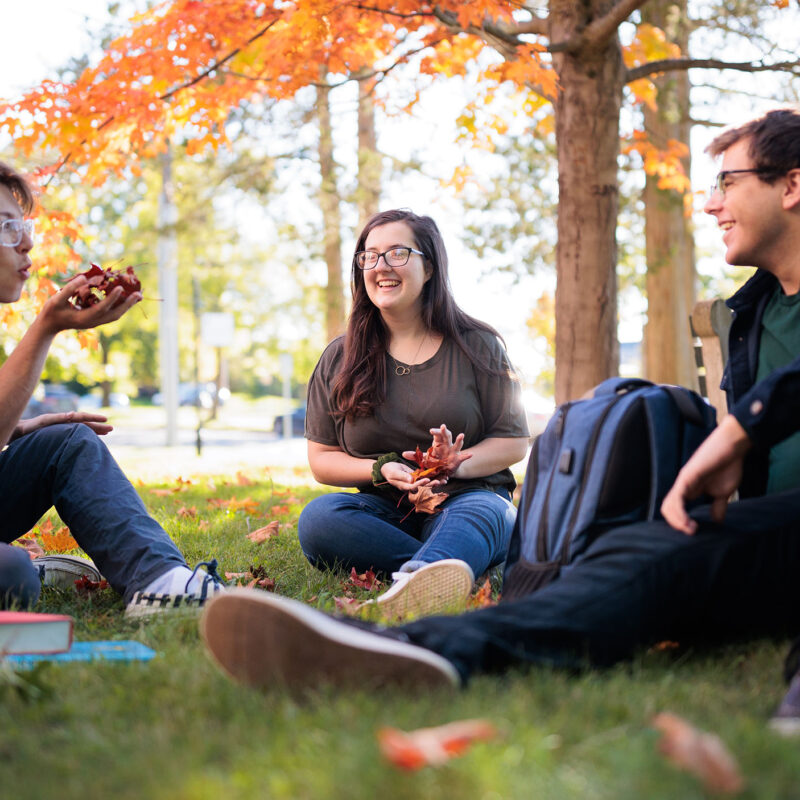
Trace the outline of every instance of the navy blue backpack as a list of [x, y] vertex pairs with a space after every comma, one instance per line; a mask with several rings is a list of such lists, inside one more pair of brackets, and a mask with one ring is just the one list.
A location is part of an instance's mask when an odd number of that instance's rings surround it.
[[580, 557], [598, 536], [612, 527], [660, 517], [660, 505], [683, 464], [715, 426], [716, 411], [697, 394], [680, 386], [658, 385], [639, 379], [611, 378], [596, 387], [592, 397], [560, 405], [542, 434], [536, 438], [530, 455], [504, 573], [502, 599], [511, 600], [531, 593], [548, 584]]

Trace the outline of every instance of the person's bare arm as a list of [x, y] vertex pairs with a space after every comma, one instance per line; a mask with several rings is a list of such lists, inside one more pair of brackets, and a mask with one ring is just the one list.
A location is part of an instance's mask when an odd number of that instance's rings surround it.
[[46, 301], [41, 311], [0, 370], [0, 444], [7, 444], [13, 437], [21, 415], [37, 384], [49, 349], [56, 335], [61, 331], [69, 329], [88, 329], [117, 320], [130, 308], [141, 299], [141, 293], [134, 293], [124, 300], [121, 299], [122, 289], [118, 287], [99, 303], [87, 309], [78, 310], [68, 300], [87, 280], [80, 275]]
[[689, 515], [686, 509], [687, 502], [705, 493], [712, 498], [711, 515], [713, 520], [720, 522], [724, 519], [729, 499], [741, 482], [744, 458], [752, 444], [745, 430], [732, 414], [728, 414], [691, 457], [680, 471], [672, 487], [662, 503], [661, 512], [665, 520], [674, 528], [690, 535], [696, 532], [697, 524]]

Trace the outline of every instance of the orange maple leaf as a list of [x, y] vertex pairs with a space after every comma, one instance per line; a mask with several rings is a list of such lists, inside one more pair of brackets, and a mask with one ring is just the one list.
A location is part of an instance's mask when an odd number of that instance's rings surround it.
[[493, 598], [492, 593], [491, 581], [487, 578], [479, 589], [469, 598], [468, 605], [469, 608], [482, 608], [497, 605], [498, 599]]
[[497, 736], [497, 730], [490, 721], [482, 719], [458, 721], [435, 727], [419, 729], [409, 732], [389, 727], [380, 728], [377, 733], [380, 751], [385, 758], [396, 767], [407, 770], [416, 770], [426, 766], [438, 766], [463, 753], [476, 741], [488, 740]]
[[189, 507], [183, 506], [177, 510], [177, 514], [179, 517], [186, 518], [195, 518], [197, 515], [197, 510], [195, 506]]
[[272, 521], [266, 526], [260, 528], [246, 535], [248, 539], [255, 543], [262, 543], [270, 538], [279, 534], [279, 523], [276, 521]]
[[445, 478], [449, 475], [451, 471], [448, 467], [446, 462], [435, 456], [433, 446], [423, 453], [418, 445], [415, 451], [414, 460], [418, 465], [418, 469], [414, 470], [411, 475], [411, 481], [414, 482], [422, 478]]
[[652, 719], [652, 726], [663, 733], [658, 744], [659, 750], [669, 761], [679, 768], [687, 771], [698, 777], [709, 791], [731, 794], [738, 793], [745, 785], [736, 761], [718, 736], [699, 730], [683, 718], [668, 712], [661, 712]]
[[46, 552], [57, 553], [70, 551], [80, 547], [66, 526], [63, 526], [52, 532], [40, 530], [40, 535], [42, 544]]

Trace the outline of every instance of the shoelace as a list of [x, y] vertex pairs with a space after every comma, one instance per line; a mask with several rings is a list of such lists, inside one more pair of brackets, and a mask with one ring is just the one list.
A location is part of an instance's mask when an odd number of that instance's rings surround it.
[[218, 562], [215, 558], [209, 561], [201, 561], [195, 567], [185, 586], [184, 593], [188, 593], [188, 587], [201, 567], [205, 567], [207, 572], [202, 583], [200, 597], [201, 602], [205, 600], [208, 594], [208, 587], [209, 583], [213, 583], [213, 589], [219, 586], [227, 585], [217, 571]]

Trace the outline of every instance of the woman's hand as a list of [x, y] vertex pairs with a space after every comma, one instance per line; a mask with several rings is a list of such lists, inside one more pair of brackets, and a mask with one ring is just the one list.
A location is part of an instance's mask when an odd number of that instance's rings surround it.
[[[432, 446], [432, 456], [446, 467], [447, 477], [454, 476], [461, 464], [471, 458], [473, 454], [462, 452], [464, 440], [464, 433], [458, 434], [454, 441], [452, 433], [444, 423], [438, 428], [431, 428], [430, 432], [433, 438]], [[403, 457], [412, 460], [414, 459], [415, 451], [407, 451], [403, 453]], [[433, 481], [434, 485], [440, 483], [445, 483], [447, 478]]]
[[62, 412], [60, 413], [50, 413], [19, 421], [11, 435], [9, 441], [15, 440], [36, 430], [52, 425], [64, 423], [81, 423], [86, 425], [99, 435], [104, 435], [113, 430], [113, 426], [107, 424], [107, 416], [85, 412]]
[[394, 461], [388, 462], [381, 467], [381, 474], [388, 484], [404, 492], [409, 492], [414, 491], [423, 486], [428, 485], [436, 485], [441, 481], [432, 481], [426, 477], [413, 482], [411, 477], [413, 473], [412, 468], [401, 462]]

